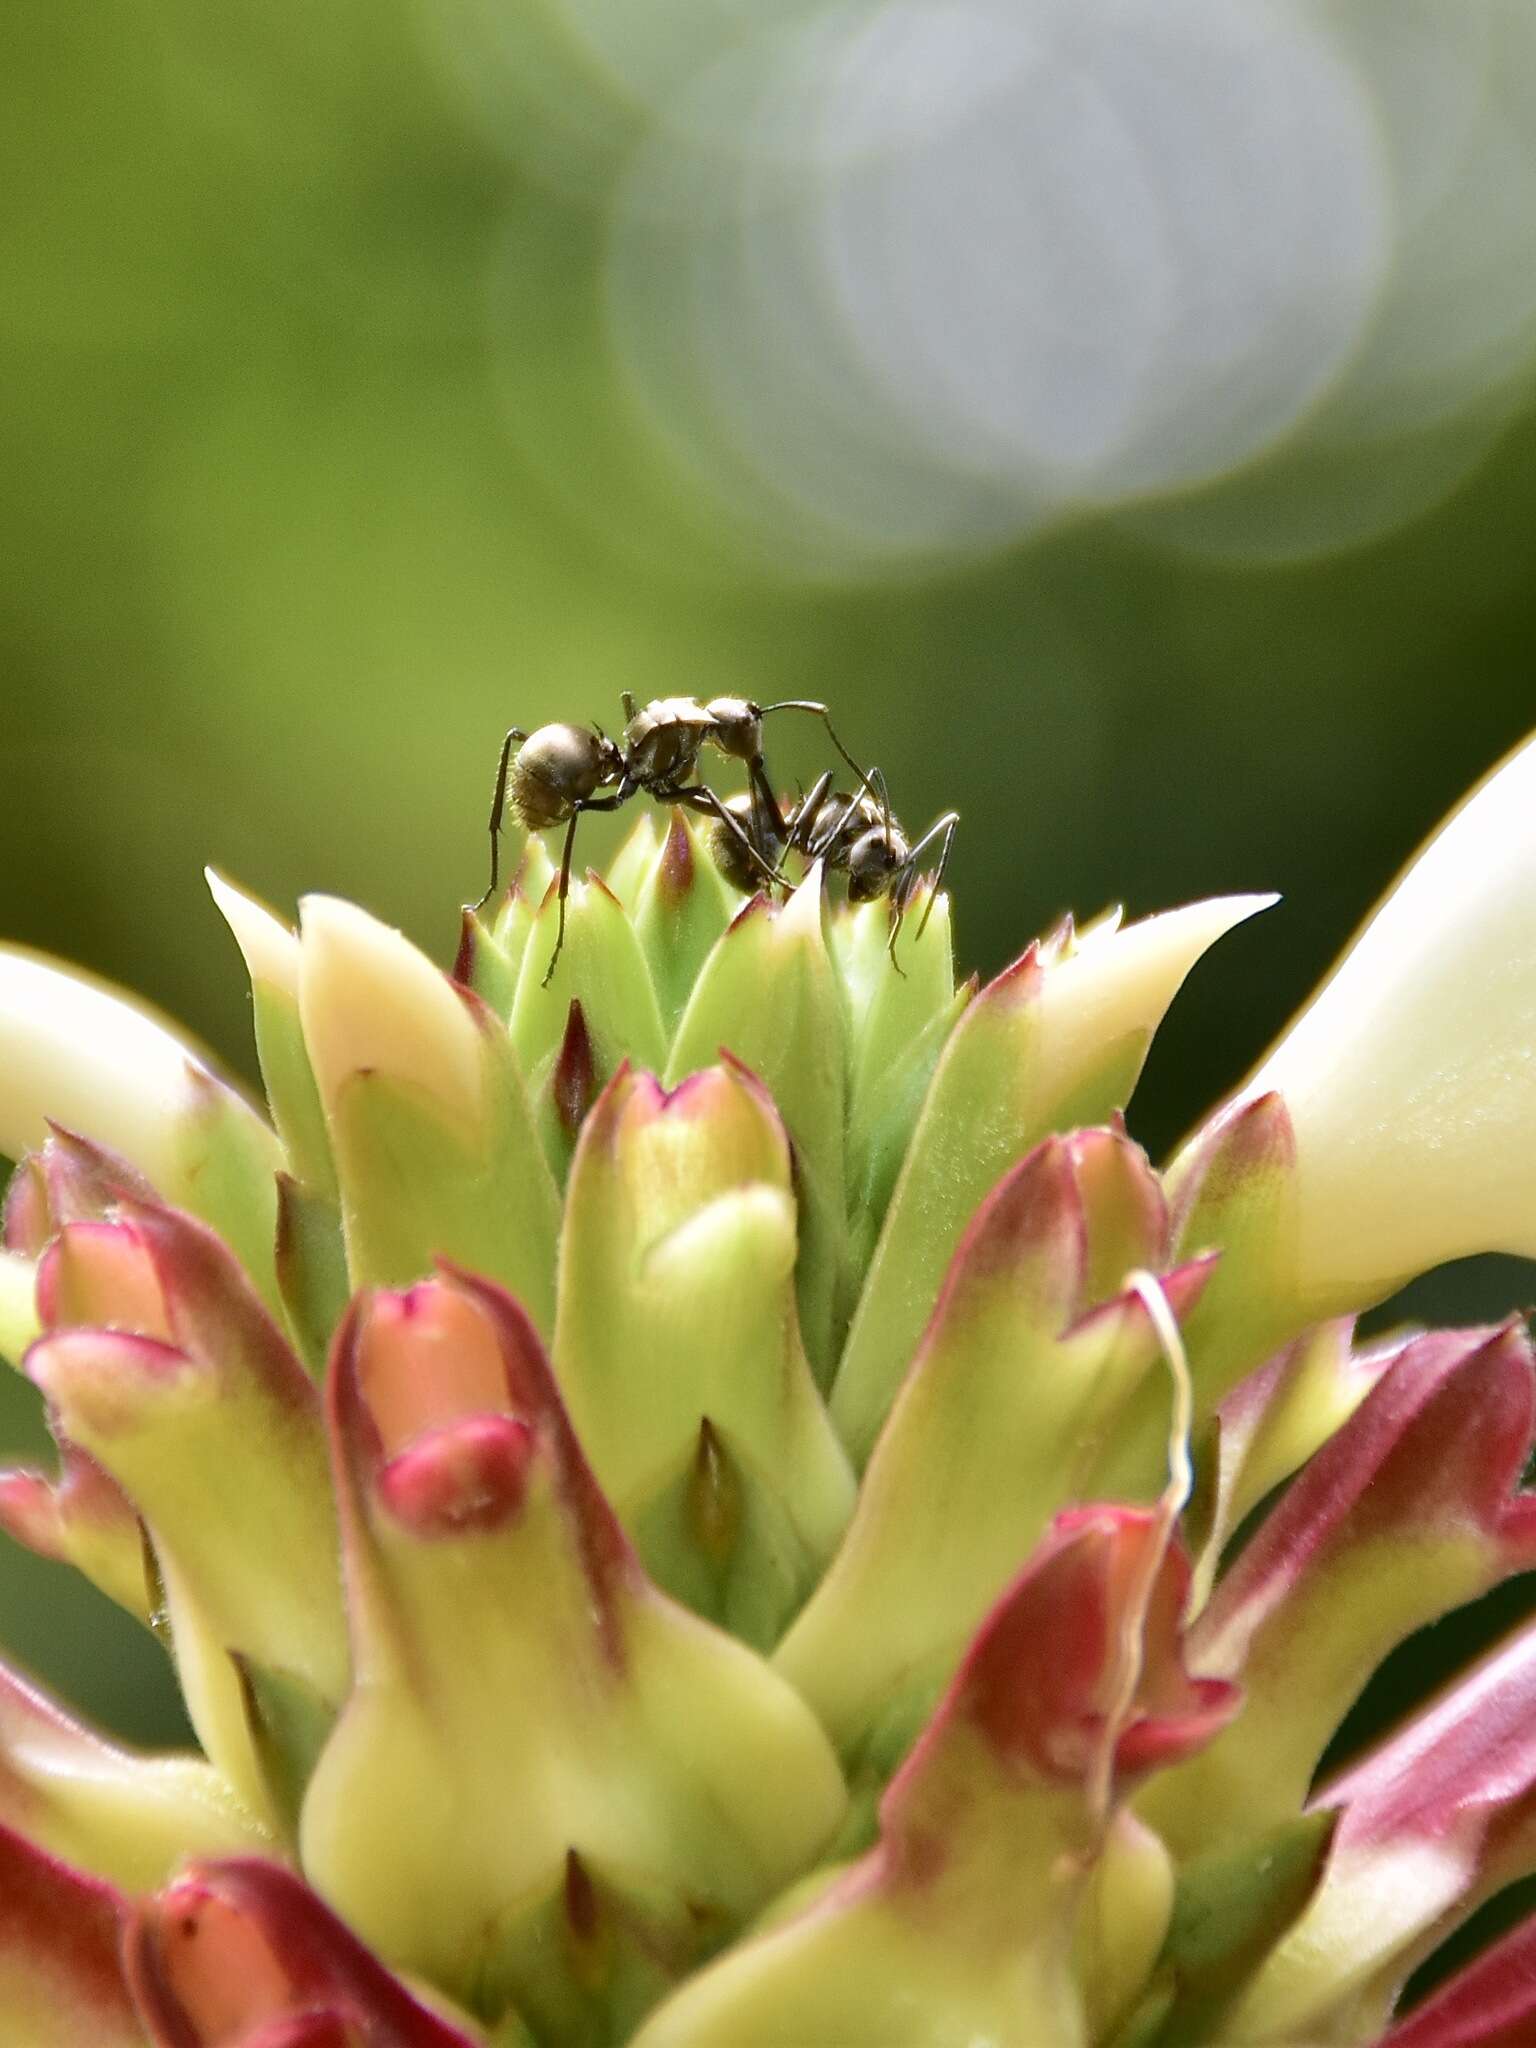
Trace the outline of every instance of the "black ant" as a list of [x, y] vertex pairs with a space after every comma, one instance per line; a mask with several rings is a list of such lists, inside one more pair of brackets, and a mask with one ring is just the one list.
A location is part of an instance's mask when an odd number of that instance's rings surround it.
[[[954, 810], [942, 814], [914, 844], [909, 842], [891, 810], [884, 774], [874, 767], [861, 777], [863, 786], [851, 794], [833, 791], [831, 773], [823, 774], [785, 817], [770, 789], [758, 800], [767, 822], [743, 810], [743, 799], [732, 799], [731, 833], [718, 824], [711, 836], [711, 853], [726, 879], [745, 893], [755, 885], [755, 863], [778, 862], [790, 851], [846, 876], [848, 900], [855, 903], [887, 897], [894, 909], [887, 948], [893, 965], [901, 972], [895, 951], [899, 930], [923, 874], [922, 857], [937, 841], [940, 851], [916, 936], [921, 938], [941, 886], [959, 816]], [[743, 825], [753, 834], [753, 864], [743, 859], [733, 833]]]
[[[716, 832], [733, 840], [737, 868], [771, 887], [783, 878], [767, 849], [781, 815], [763, 764], [762, 720], [776, 711], [798, 709], [821, 717], [838, 752], [864, 783], [864, 774], [835, 733], [826, 705], [808, 700], [788, 700], [764, 706], [740, 697], [658, 699], [639, 707], [628, 691], [621, 696], [627, 721], [621, 744], [597, 728], [555, 722], [528, 732], [515, 727], [508, 731], [500, 753], [489, 822], [491, 853], [489, 886], [474, 908], [479, 909], [496, 891], [499, 869], [499, 838], [507, 803], [529, 831], [567, 823], [559, 871], [557, 939], [542, 984], [548, 986], [563, 944], [576, 823], [585, 812], [614, 812], [642, 790], [659, 802], [682, 805], [713, 817]], [[706, 744], [747, 765], [749, 818], [745, 821], [698, 778], [699, 755]]]

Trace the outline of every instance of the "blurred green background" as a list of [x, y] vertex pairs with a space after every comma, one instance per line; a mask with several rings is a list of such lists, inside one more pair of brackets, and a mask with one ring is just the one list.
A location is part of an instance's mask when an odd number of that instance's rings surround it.
[[[1344, 119], [1316, 51], [1336, 31], [1361, 120], [1358, 237], [1311, 258], [1307, 193], [1248, 191], [1274, 241], [1223, 216], [1194, 255], [1163, 247], [1159, 325], [1132, 365], [1138, 405], [1162, 404], [1163, 467], [1037, 458], [1047, 427], [1071, 429], [1114, 370], [1147, 239], [1131, 200], [1120, 240], [1094, 241], [1110, 143], [1080, 171], [995, 86], [934, 104], [917, 140], [883, 135], [850, 170], [845, 117], [779, 94], [770, 177], [732, 184], [775, 63], [728, 5], [663, 6], [618, 36], [616, 10], [522, 0], [233, 0], [9, 0], [0, 104], [4, 296], [0, 296], [0, 590], [7, 801], [0, 808], [0, 932], [81, 962], [148, 995], [250, 1075], [245, 978], [200, 878], [206, 860], [285, 909], [307, 888], [353, 894], [448, 959], [461, 900], [480, 893], [489, 779], [503, 728], [559, 715], [618, 723], [620, 690], [822, 696], [857, 752], [884, 765], [907, 824], [962, 810], [951, 873], [963, 957], [993, 971], [1063, 908], [1152, 910], [1206, 892], [1277, 887], [1286, 899], [1199, 970], [1158, 1044], [1132, 1120], [1156, 1153], [1245, 1071], [1427, 828], [1536, 718], [1536, 374], [1536, 212], [1524, 206], [1536, 118], [1503, 95], [1531, 51], [1514, 11], [1485, 5], [1456, 103], [1424, 59], [1425, 8], [1291, 9], [1306, 32], [1273, 162]], [[11, 1553], [0, 1561], [0, 1637], [92, 1711], [146, 1740], [179, 1724], [157, 1650], [63, 1573]], [[1135, 94], [1157, 87], [1196, 142], [1194, 183], [1163, 191], [1144, 148], [1145, 188], [1176, 226], [1243, 186], [1222, 169], [1229, 131], [1187, 119], [1178, 52], [1105, 77], [1105, 103], [1144, 146]], [[953, 321], [954, 363], [988, 433], [934, 451], [956, 406], [896, 316], [876, 324], [884, 368], [846, 371], [899, 250], [898, 302]], [[865, 202], [885, 230], [848, 229], [834, 291], [771, 238], [795, 209]], [[1416, 1305], [1442, 1316], [1502, 1313], [1531, 1294], [1527, 1269], [1491, 1260], [1423, 1284]], [[1267, 424], [1260, 398], [1300, 352], [1294, 309], [1347, 340]], [[5, 1449], [40, 1446], [28, 1389], [6, 1389]], [[775, 765], [808, 778], [819, 765], [815, 729], [783, 731]], [[1401, 138], [1411, 130], [1438, 160], [1435, 190], [1408, 192]], [[1167, 459], [1237, 391], [1196, 476]], [[832, 31], [804, 4], [774, 16], [782, 35]], [[1394, 1678], [1400, 1696], [1435, 1668], [1421, 1644]], [[703, 123], [695, 75], [713, 63], [722, 80]], [[1003, 79], [1050, 85], [1050, 62], [1034, 56]], [[927, 242], [912, 240], [932, 192], [947, 202]], [[873, 58], [825, 74], [862, 91]], [[1218, 296], [1241, 247], [1250, 281]], [[1115, 278], [1102, 332], [1088, 316]]]

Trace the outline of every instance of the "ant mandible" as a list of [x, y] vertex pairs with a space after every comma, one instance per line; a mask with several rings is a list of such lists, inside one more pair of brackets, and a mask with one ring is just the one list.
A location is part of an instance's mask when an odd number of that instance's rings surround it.
[[[530, 731], [509, 729], [500, 752], [489, 822], [491, 852], [489, 885], [474, 909], [480, 909], [496, 891], [499, 871], [499, 840], [507, 802], [528, 831], [567, 824], [559, 871], [557, 937], [542, 985], [548, 986], [563, 945], [575, 831], [584, 812], [614, 812], [641, 791], [664, 803], [680, 804], [713, 817], [716, 831], [732, 837], [742, 870], [772, 886], [781, 880], [775, 860], [764, 852], [780, 814], [764, 764], [761, 721], [777, 711], [795, 709], [821, 717], [835, 748], [864, 784], [867, 778], [838, 738], [825, 705], [809, 700], [787, 700], [764, 706], [742, 697], [656, 699], [638, 708], [630, 692], [621, 693], [627, 722], [621, 745], [601, 731], [558, 721]], [[751, 822], [744, 822], [698, 776], [699, 755], [706, 744], [747, 766]]]

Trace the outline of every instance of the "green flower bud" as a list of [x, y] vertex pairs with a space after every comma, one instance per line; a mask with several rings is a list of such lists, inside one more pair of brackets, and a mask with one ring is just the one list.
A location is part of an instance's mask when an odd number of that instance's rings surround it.
[[800, 1348], [795, 1296], [796, 1226], [789, 1146], [770, 1097], [746, 1070], [729, 1063], [696, 1073], [669, 1095], [650, 1077], [621, 1072], [586, 1123], [569, 1184], [555, 1350], [561, 1386], [593, 1470], [659, 1584], [760, 1647], [769, 1647], [819, 1578], [853, 1508], [854, 1479]]

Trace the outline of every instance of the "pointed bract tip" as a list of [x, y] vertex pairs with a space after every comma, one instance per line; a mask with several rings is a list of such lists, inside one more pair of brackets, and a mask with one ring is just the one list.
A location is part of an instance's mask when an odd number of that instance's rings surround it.
[[1040, 1314], [1055, 1331], [1065, 1326], [1080, 1310], [1087, 1246], [1086, 1222], [1069, 1140], [1055, 1135], [1041, 1141], [992, 1188], [966, 1226], [948, 1268], [929, 1325], [935, 1331], [969, 1308], [974, 1290], [1002, 1276], [1031, 1277], [1039, 1297]]
[[266, 983], [297, 999], [299, 979], [299, 941], [294, 931], [263, 903], [225, 878], [211, 866], [204, 869], [205, 878], [216, 905], [228, 925], [240, 949], [253, 985]]
[[597, 1095], [596, 1058], [580, 1000], [572, 997], [565, 1027], [550, 1078], [551, 1097], [562, 1126], [569, 1137], [575, 1138]]
[[1170, 1194], [1175, 1240], [1187, 1232], [1196, 1213], [1213, 1220], [1226, 1203], [1240, 1203], [1254, 1188], [1276, 1176], [1287, 1176], [1294, 1170], [1296, 1155], [1295, 1135], [1286, 1103], [1277, 1091], [1237, 1098], [1220, 1108], [1209, 1121], [1190, 1137], [1163, 1175]]
[[1453, 1531], [1493, 1580], [1531, 1538], [1528, 1497], [1510, 1497], [1530, 1449], [1535, 1397], [1529, 1341], [1517, 1327], [1434, 1332], [1407, 1345], [1352, 1413], [1302, 1469], [1221, 1580], [1194, 1628], [1206, 1668], [1235, 1669], [1256, 1629], [1278, 1610], [1290, 1589], [1327, 1570], [1328, 1559], [1363, 1545], [1422, 1545]]
[[[1061, 1335], [1069, 1340], [1119, 1321], [1128, 1329], [1139, 1326], [1155, 1337], [1155, 1329], [1145, 1296], [1139, 1288], [1122, 1286], [1115, 1294], [1091, 1305]], [[1182, 1324], [1196, 1306], [1219, 1265], [1222, 1254], [1208, 1251], [1155, 1277], [1175, 1321]]]
[[742, 933], [750, 926], [769, 915], [771, 907], [767, 894], [760, 890], [748, 898], [731, 919], [727, 929], [727, 935]]
[[1033, 939], [1018, 957], [981, 988], [975, 1000], [981, 1004], [1010, 1006], [1026, 1004], [1038, 994], [1045, 978], [1040, 942]]
[[675, 906], [683, 901], [692, 889], [695, 879], [695, 855], [691, 837], [680, 809], [674, 807], [669, 814], [667, 829], [656, 865], [657, 890], [662, 899], [670, 906]]
[[160, 1199], [154, 1187], [126, 1159], [50, 1118], [47, 1138], [41, 1149], [28, 1158], [26, 1175], [17, 1177], [18, 1187], [24, 1179], [32, 1185], [23, 1199], [28, 1225], [41, 1231], [44, 1241], [64, 1225], [75, 1222], [109, 1220], [126, 1200], [153, 1204]]
[[690, 1528], [704, 1555], [721, 1565], [731, 1556], [740, 1534], [743, 1504], [741, 1486], [734, 1464], [708, 1416], [701, 1419], [694, 1456], [690, 1468], [687, 1493], [687, 1509]]
[[590, 1874], [576, 1849], [570, 1847], [566, 1854], [563, 1875], [563, 1900], [566, 1920], [572, 1934], [578, 1942], [587, 1943], [594, 1939], [599, 1930], [599, 1901]]
[[465, 905], [461, 910], [459, 940], [451, 973], [452, 980], [462, 987], [472, 987], [478, 948], [484, 928], [475, 910]]

